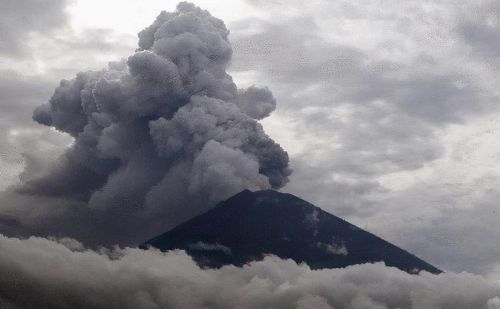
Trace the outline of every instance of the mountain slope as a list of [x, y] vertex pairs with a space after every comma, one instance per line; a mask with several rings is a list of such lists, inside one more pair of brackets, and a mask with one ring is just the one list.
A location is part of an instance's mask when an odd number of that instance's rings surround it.
[[382, 261], [386, 264], [411, 273], [421, 270], [439, 274], [440, 270], [409, 253], [313, 205], [290, 194], [285, 194], [270, 190], [253, 192], [245, 190], [218, 205], [213, 209], [180, 225], [169, 231], [144, 243], [142, 248], [152, 246], [164, 251], [174, 249], [184, 249], [201, 265], [207, 267], [218, 267], [228, 264], [240, 266], [250, 261], [262, 259], [265, 254], [273, 254], [282, 258], [290, 258], [299, 263], [304, 262], [314, 269], [325, 268], [337, 268], [357, 264]]

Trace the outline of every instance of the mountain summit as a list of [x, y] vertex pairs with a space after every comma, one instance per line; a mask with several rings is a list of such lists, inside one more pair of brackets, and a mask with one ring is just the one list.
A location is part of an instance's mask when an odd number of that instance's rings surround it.
[[329, 213], [293, 195], [270, 190], [252, 192], [245, 190], [220, 203], [213, 209], [178, 226], [167, 232], [144, 243], [142, 247], [154, 247], [164, 251], [175, 249], [182, 249], [192, 256], [197, 263], [205, 267], [218, 267], [229, 264], [240, 266], [254, 260], [260, 260], [267, 254], [272, 254], [285, 259], [292, 259], [298, 263], [306, 262], [312, 269], [345, 267], [351, 265], [382, 261], [388, 266], [393, 266], [410, 273], [416, 273], [422, 270], [433, 273], [440, 273], [440, 270], [404, 250]]

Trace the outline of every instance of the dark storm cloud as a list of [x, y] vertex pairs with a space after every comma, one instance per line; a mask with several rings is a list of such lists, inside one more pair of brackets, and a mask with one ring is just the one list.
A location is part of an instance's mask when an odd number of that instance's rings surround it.
[[[139, 33], [139, 49], [126, 60], [110, 63], [108, 69], [78, 73], [75, 79], [62, 81], [47, 104], [38, 107], [33, 114], [33, 119], [42, 124], [53, 127], [72, 136], [74, 140], [73, 146], [50, 166], [31, 173], [29, 169], [22, 174], [23, 183], [4, 192], [1, 214], [7, 218], [16, 221], [16, 228], [4, 233], [17, 233], [24, 228], [28, 233], [63, 235], [67, 234], [93, 244], [138, 243], [213, 206], [218, 202], [246, 188], [253, 189], [280, 188], [289, 180], [288, 156], [282, 148], [266, 135], [257, 120], [266, 117], [275, 107], [275, 99], [267, 88], [252, 87], [239, 90], [225, 71], [233, 53], [227, 38], [229, 33], [222, 21], [189, 3], [180, 3], [175, 13], [162, 12], [152, 25]], [[32, 214], [33, 207], [37, 208], [36, 216]]]
[[241, 268], [228, 266], [215, 270], [201, 270], [184, 251], [161, 252], [153, 250], [121, 249], [95, 251], [87, 250], [77, 242], [66, 239], [55, 241], [39, 238], [22, 240], [0, 236], [0, 304], [7, 308], [74, 308], [158, 308], [350, 308], [356, 309], [413, 308], [440, 308], [444, 309], [475, 308], [498, 309], [500, 304], [497, 286], [488, 282], [481, 277], [465, 273], [457, 274], [451, 273], [410, 275], [395, 268], [386, 267], [381, 263], [350, 266], [346, 268], [314, 271], [304, 264], [298, 265], [291, 260], [282, 260], [276, 257], [269, 257], [259, 262], [253, 262]]
[[0, 55], [16, 58], [30, 53], [26, 43], [30, 35], [46, 35], [52, 31], [64, 27], [68, 19], [65, 10], [67, 4], [67, 0], [27, 0], [23, 1], [11, 0], [3, 0], [0, 4]]

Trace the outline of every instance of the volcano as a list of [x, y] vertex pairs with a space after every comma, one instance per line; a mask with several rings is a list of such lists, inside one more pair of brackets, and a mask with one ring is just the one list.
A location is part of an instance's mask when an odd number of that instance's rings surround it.
[[229, 264], [241, 266], [251, 261], [263, 259], [267, 255], [275, 255], [283, 259], [291, 259], [298, 263], [307, 263], [312, 269], [339, 268], [357, 264], [383, 262], [388, 266], [396, 267], [409, 273], [424, 271], [440, 274], [440, 270], [402, 249], [380, 238], [293, 195], [270, 190], [252, 192], [248, 190], [244, 190], [208, 211], [144, 243], [141, 248], [153, 247], [165, 251], [176, 249], [186, 250], [201, 267], [216, 268]]

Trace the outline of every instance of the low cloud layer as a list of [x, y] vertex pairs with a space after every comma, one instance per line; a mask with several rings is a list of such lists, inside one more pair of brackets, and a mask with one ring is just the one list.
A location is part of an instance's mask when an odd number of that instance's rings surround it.
[[252, 86], [247, 89], [237, 89], [226, 69], [232, 56], [232, 50], [227, 38], [229, 33], [222, 21], [190, 3], [179, 3], [176, 13], [162, 12], [153, 24], [139, 33], [139, 47], [135, 54], [122, 61], [110, 63], [107, 70], [80, 72], [73, 80], [63, 80], [48, 103], [34, 110], [33, 119], [39, 123], [66, 133], [74, 138], [73, 145], [47, 168], [29, 164], [21, 176], [22, 183], [4, 192], [0, 209], [0, 231], [12, 235], [26, 235], [30, 234], [71, 236], [91, 244], [136, 244], [214, 206], [218, 202], [244, 189], [279, 188], [286, 184], [290, 173], [287, 153], [265, 133], [257, 120], [267, 117], [276, 107], [275, 99], [269, 89]]
[[352, 266], [344, 269], [313, 271], [306, 265], [298, 265], [294, 262], [273, 257], [238, 268], [229, 266], [214, 270], [201, 270], [183, 250], [164, 253], [155, 250], [123, 249], [93, 251], [87, 250], [78, 242], [65, 239], [57, 241], [34, 237], [23, 240], [0, 236], [0, 305], [4, 308], [108, 308], [142, 308], [146, 309], [163, 308], [326, 308], [379, 309], [387, 308], [500, 309], [497, 284], [490, 283], [479, 276], [464, 273], [458, 274], [451, 273], [411, 275], [379, 263]]

